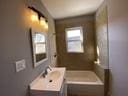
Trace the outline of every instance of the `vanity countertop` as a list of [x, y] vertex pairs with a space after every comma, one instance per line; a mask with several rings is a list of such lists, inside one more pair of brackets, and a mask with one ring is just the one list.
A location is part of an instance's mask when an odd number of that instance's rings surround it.
[[[60, 91], [63, 81], [65, 77], [65, 73], [66, 69], [61, 67], [62, 68], [52, 68], [52, 71], [48, 73], [48, 75], [51, 74], [52, 75], [50, 76], [48, 76], [44, 78], [42, 75], [38, 76], [38, 78], [33, 81], [30, 85], [30, 90], [33, 91], [31, 90], [37, 91], [35, 90], [42, 91]], [[54, 74], [52, 74], [50, 73], [52, 73]]]

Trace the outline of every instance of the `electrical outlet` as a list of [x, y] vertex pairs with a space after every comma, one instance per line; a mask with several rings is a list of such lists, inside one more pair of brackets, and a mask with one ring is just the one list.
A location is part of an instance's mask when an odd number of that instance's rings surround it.
[[16, 64], [16, 72], [18, 72], [25, 69], [26, 68], [26, 64], [24, 58], [23, 60], [17, 61]]

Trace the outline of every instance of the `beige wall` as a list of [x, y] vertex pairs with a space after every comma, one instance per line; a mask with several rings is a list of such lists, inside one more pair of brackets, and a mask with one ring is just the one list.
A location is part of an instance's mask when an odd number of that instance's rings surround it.
[[[57, 20], [55, 21], [56, 27], [56, 34], [57, 46], [58, 62], [58, 66], [63, 66], [67, 68], [69, 70], [92, 70], [93, 68], [93, 62], [95, 58], [94, 45], [94, 36], [95, 32], [94, 23], [94, 15], [87, 15], [85, 16], [81, 16], [70, 18], [63, 19]], [[65, 38], [66, 40], [65, 34], [66, 36], [65, 30], [66, 28], [77, 27], [81, 27], [79, 26], [83, 27], [83, 33], [84, 43], [83, 41], [84, 49], [84, 53], [67, 53], [66, 45], [66, 41]]]
[[96, 15], [96, 44], [99, 48], [100, 53], [98, 58], [100, 59], [100, 63], [101, 67], [105, 68], [103, 69], [108, 69], [108, 20], [107, 9], [107, 5], [105, 1], [100, 7], [97, 12]]
[[[36, 68], [33, 68], [32, 57], [30, 42], [30, 36], [28, 24], [27, 26], [22, 18], [24, 18], [25, 14], [25, 10], [27, 7], [27, 5], [31, 5], [38, 9], [40, 11], [47, 17], [48, 17], [49, 25], [49, 33], [47, 34], [51, 34], [54, 33], [54, 21], [45, 8], [42, 4], [40, 0], [0, 0], [0, 13], [1, 11], [0, 18], [0, 96], [28, 96], [29, 93], [28, 86], [32, 80], [36, 77], [43, 71], [46, 66], [50, 64], [51, 60], [50, 57], [52, 46], [49, 49], [49, 56], [48, 60], [41, 65]], [[23, 59], [27, 60], [26, 61], [26, 69], [18, 73], [15, 72], [15, 62]]]
[[101, 5], [96, 14], [96, 24], [95, 22], [96, 26], [96, 46], [94, 47], [97, 47], [98, 45], [99, 49], [99, 53], [100, 51], [99, 58], [97, 55], [97, 59], [98, 57], [100, 61], [100, 65], [96, 65], [95, 63], [94, 67], [94, 70], [104, 82], [104, 76], [105, 72], [104, 74], [104, 69], [108, 69], [109, 65], [108, 67], [108, 30], [107, 32], [108, 28], [108, 24], [107, 21], [108, 23], [107, 10], [107, 4], [105, 0], [104, 3]]
[[100, 61], [100, 65], [95, 64], [94, 66], [94, 70], [96, 73], [104, 83], [105, 87], [104, 85], [104, 90], [105, 96], [107, 96], [108, 88], [108, 77], [109, 73], [108, 66], [109, 68], [108, 59], [108, 18], [107, 9], [107, 5], [106, 0], [105, 0], [98, 10], [97, 9], [96, 18], [96, 46], [94, 47], [97, 47], [98, 45], [99, 49], [99, 53], [100, 51], [99, 58], [97, 55], [97, 59], [98, 57]]

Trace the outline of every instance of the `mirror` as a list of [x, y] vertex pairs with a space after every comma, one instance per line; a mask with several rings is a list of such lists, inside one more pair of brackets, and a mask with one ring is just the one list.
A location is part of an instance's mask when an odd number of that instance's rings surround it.
[[35, 67], [41, 64], [45, 61], [47, 60], [47, 40], [46, 36], [47, 38], [46, 33], [40, 32], [33, 30], [31, 30], [31, 35], [32, 45], [33, 55], [34, 67]]

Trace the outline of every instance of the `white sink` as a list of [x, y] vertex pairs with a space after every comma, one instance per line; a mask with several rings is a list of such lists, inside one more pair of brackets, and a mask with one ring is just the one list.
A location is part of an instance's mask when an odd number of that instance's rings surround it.
[[50, 72], [47, 77], [49, 80], [50, 81], [52, 82], [53, 80], [53, 82], [57, 80], [61, 77], [61, 72], [57, 70]]
[[52, 68], [52, 72], [51, 70], [45, 78], [42, 77], [44, 76], [40, 75], [36, 80], [34, 80], [30, 85], [31, 92], [33, 89], [33, 91], [37, 90], [44, 91], [42, 90], [47, 91], [60, 91], [61, 87], [62, 84], [64, 79], [65, 73], [65, 68]]

